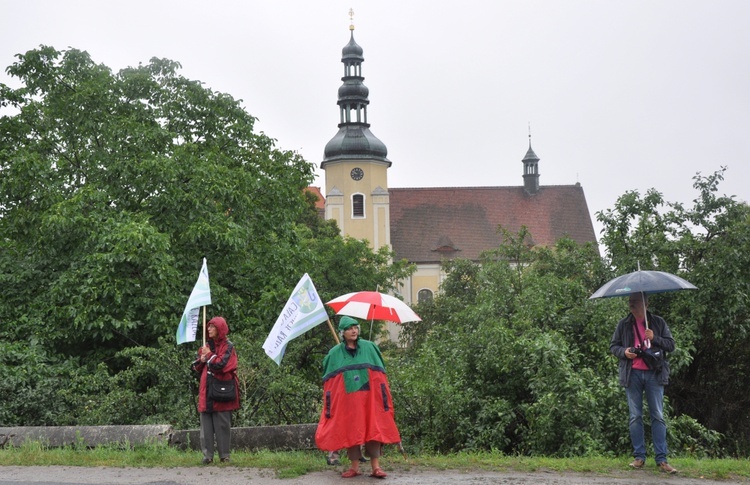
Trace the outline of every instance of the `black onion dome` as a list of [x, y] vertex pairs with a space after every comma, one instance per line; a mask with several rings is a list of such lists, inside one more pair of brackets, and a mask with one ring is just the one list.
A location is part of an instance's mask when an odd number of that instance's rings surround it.
[[387, 149], [384, 143], [377, 138], [365, 125], [345, 125], [340, 128], [338, 132], [326, 145], [324, 152], [324, 161], [330, 161], [352, 159], [365, 159], [387, 161]]
[[351, 82], [347, 81], [339, 87], [338, 94], [339, 101], [349, 99], [362, 99], [366, 101], [369, 94], [369, 89], [365, 85], [360, 82]]
[[356, 43], [353, 37], [353, 32], [352, 30], [349, 43], [342, 49], [342, 62], [349, 60], [357, 60], [364, 61], [363, 53], [363, 49]]

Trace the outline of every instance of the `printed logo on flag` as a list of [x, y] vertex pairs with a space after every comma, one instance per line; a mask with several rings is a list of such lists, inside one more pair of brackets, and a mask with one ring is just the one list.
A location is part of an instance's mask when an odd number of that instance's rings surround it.
[[307, 280], [292, 298], [298, 306], [300, 311], [305, 314], [308, 314], [316, 310], [319, 303], [319, 299], [317, 294], [312, 286], [311, 280]]
[[305, 274], [296, 286], [263, 345], [267, 355], [279, 365], [284, 354], [288, 342], [321, 323], [328, 318], [327, 313], [308, 274]]

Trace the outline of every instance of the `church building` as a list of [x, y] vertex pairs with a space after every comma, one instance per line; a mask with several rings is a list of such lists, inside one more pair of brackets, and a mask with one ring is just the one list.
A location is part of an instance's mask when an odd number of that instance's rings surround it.
[[398, 260], [405, 259], [417, 266], [417, 272], [402, 284], [399, 294], [409, 304], [434, 297], [445, 275], [440, 270], [443, 261], [459, 258], [477, 261], [481, 252], [498, 247], [502, 242], [499, 226], [516, 234], [522, 225], [528, 227], [533, 245], [550, 246], [565, 235], [580, 243], [597, 241], [582, 187], [577, 183], [573, 185], [540, 185], [539, 159], [531, 147], [531, 141], [522, 162], [522, 184], [515, 186], [417, 188], [393, 188], [388, 185], [388, 170], [392, 164], [385, 144], [371, 132], [367, 114], [369, 89], [363, 83], [363, 50], [353, 39], [354, 26], [350, 26], [350, 41], [342, 50], [343, 82], [338, 91], [339, 120], [338, 131], [325, 147], [321, 167], [325, 173], [325, 219], [335, 219], [343, 235], [368, 240], [374, 249], [390, 245]]

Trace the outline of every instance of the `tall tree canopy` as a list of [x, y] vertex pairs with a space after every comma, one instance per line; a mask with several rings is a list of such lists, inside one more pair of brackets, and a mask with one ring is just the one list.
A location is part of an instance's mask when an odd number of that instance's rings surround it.
[[152, 341], [172, 331], [204, 256], [208, 258], [212, 289], [218, 310], [240, 317], [248, 310], [238, 302], [263, 292], [262, 274], [284, 274], [298, 243], [293, 224], [304, 208], [302, 190], [313, 178], [313, 168], [297, 154], [275, 148], [273, 139], [253, 131], [255, 120], [236, 100], [178, 75], [178, 63], [160, 58], [116, 73], [94, 62], [86, 52], [42, 47], [22, 55], [6, 72], [20, 80], [22, 88], [0, 87], [3, 115], [0, 119], [0, 262], [3, 289], [0, 316], [3, 322], [14, 322], [13, 335], [32, 335], [59, 350], [70, 347], [94, 353]]

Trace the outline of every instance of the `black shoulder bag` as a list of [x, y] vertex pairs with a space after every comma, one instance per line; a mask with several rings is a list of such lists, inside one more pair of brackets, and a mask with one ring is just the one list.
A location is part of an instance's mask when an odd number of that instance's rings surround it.
[[[211, 371], [207, 371], [207, 397], [211, 400], [217, 402], [231, 402], [238, 398], [238, 391], [236, 383], [236, 375], [234, 370], [230, 374], [230, 378], [226, 380], [218, 379]], [[233, 351], [233, 345], [231, 341], [228, 341], [227, 352], [230, 356]], [[208, 343], [213, 352], [215, 352], [213, 341]]]
[[229, 380], [219, 380], [209, 371], [207, 377], [208, 395], [209, 399], [218, 402], [230, 402], [235, 400], [237, 396], [237, 392], [236, 383], [233, 375]]
[[[658, 347], [654, 347], [653, 342], [651, 342], [651, 346], [647, 348], [634, 348], [633, 352], [644, 360], [648, 367], [658, 373], [662, 371], [664, 357], [664, 353], [662, 349]], [[641, 336], [637, 324], [634, 324], [634, 328], [640, 341], [644, 343], [644, 339]]]

